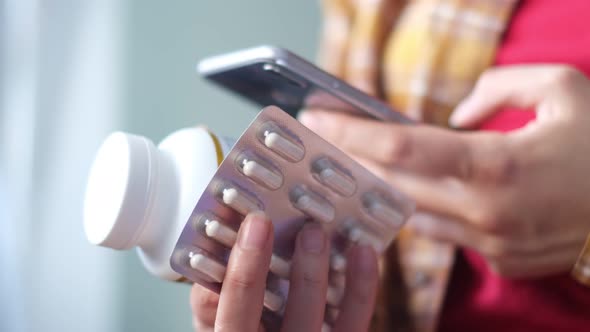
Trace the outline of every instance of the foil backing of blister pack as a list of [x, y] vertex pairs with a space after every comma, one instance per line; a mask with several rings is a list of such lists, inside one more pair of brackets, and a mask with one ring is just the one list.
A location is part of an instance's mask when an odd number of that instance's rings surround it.
[[220, 291], [226, 265], [240, 224], [247, 213], [254, 210], [263, 210], [273, 222], [275, 241], [265, 297], [263, 319], [269, 331], [278, 330], [288, 294], [290, 262], [297, 234], [305, 222], [320, 223], [330, 238], [332, 252], [330, 284], [327, 295], [326, 325], [332, 322], [345, 287], [346, 249], [356, 243], [373, 246], [378, 253], [382, 253], [392, 241], [414, 209], [413, 202], [364, 168], [341, 151], [311, 131], [277, 107], [269, 106], [262, 110], [241, 136], [220, 166], [199, 200], [181, 234], [171, 258], [171, 267], [187, 278], [216, 292]]

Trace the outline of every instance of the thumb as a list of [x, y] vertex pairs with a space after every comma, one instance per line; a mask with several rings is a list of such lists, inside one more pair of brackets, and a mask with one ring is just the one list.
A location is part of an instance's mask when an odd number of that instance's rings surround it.
[[516, 66], [500, 67], [486, 71], [480, 77], [472, 92], [455, 110], [449, 120], [450, 126], [461, 128], [469, 128], [476, 125], [496, 112], [503, 107], [515, 107], [521, 109], [537, 108], [549, 97], [574, 78], [581, 75], [576, 71], [566, 66], [556, 65], [532, 65], [530, 66]]

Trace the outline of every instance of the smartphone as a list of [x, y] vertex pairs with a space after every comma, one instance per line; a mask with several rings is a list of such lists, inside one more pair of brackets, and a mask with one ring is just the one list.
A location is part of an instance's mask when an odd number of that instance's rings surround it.
[[207, 79], [232, 92], [239, 95], [261, 107], [275, 105], [281, 108], [294, 117], [301, 109], [310, 108], [316, 108], [345, 111], [385, 121], [390, 121], [407, 124], [414, 123], [409, 118], [394, 110], [387, 104], [355, 88], [300, 57], [284, 49], [271, 46], [261, 46], [207, 58], [199, 62], [197, 69], [198, 73]]

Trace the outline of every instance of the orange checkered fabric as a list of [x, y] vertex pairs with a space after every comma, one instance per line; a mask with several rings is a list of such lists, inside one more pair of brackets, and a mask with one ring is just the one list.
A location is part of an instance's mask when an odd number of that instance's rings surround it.
[[[446, 126], [451, 112], [473, 87], [477, 79], [493, 62], [496, 50], [517, 0], [322, 0], [324, 18], [321, 42], [320, 63], [326, 70], [368, 93], [386, 100], [397, 110], [423, 122]], [[446, 289], [450, 269], [454, 260], [454, 249], [450, 244], [437, 243], [404, 230], [393, 248], [385, 256], [382, 272], [383, 281], [373, 326], [373, 331], [434, 331]]]
[[326, 70], [344, 79], [364, 91], [383, 98], [390, 102], [396, 109], [424, 122], [446, 125], [450, 113], [460, 100], [468, 94], [480, 74], [493, 63], [496, 49], [517, 0], [417, 0], [411, 1], [389, 0], [323, 0], [324, 14], [320, 62]]

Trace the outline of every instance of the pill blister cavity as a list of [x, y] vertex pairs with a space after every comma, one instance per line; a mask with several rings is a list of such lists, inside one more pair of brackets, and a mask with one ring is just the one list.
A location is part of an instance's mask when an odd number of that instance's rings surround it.
[[261, 127], [261, 139], [263, 143], [267, 148], [276, 153], [285, 159], [291, 162], [298, 162], [302, 160], [305, 154], [305, 149], [295, 138], [288, 134], [283, 130], [279, 128], [276, 124], [269, 122]]
[[201, 253], [197, 253], [191, 252], [189, 255], [189, 261], [190, 267], [198, 271], [202, 274], [205, 275], [215, 282], [220, 283], [223, 281], [225, 275], [226, 267], [212, 258], [208, 257]]
[[290, 197], [294, 207], [306, 214], [308, 216], [317, 221], [327, 223], [333, 221], [335, 214], [335, 209], [327, 200], [322, 198], [318, 195], [308, 190], [301, 187], [295, 187], [290, 193]]
[[282, 309], [284, 302], [284, 300], [282, 296], [274, 293], [268, 290], [265, 290], [263, 303], [264, 301], [264, 306], [268, 308], [270, 311], [274, 312], [278, 312]]
[[385, 243], [380, 239], [369, 231], [359, 226], [354, 226], [349, 228], [348, 232], [349, 240], [354, 243], [360, 245], [367, 245], [373, 247], [377, 253], [383, 252], [385, 248]]
[[269, 269], [276, 275], [281, 278], [286, 279], [288, 279], [290, 275], [290, 263], [285, 260], [277, 255], [273, 254], [271, 257], [270, 265]]
[[[237, 237], [237, 232], [217, 220], [210, 218], [206, 218], [204, 222], [207, 236], [217, 241], [227, 247], [232, 248], [235, 244]], [[271, 257], [270, 268], [269, 266], [270, 271], [281, 278], [288, 279], [290, 275], [290, 263], [278, 256], [274, 254]]]
[[387, 225], [391, 227], [398, 228], [402, 226], [404, 221], [404, 216], [394, 208], [395, 207], [384, 199], [384, 198], [377, 194], [372, 192], [364, 194], [362, 198], [364, 207], [370, 216], [379, 222], [383, 224]]
[[237, 238], [237, 234], [234, 230], [215, 219], [207, 218], [205, 221], [205, 229], [207, 236], [217, 241], [227, 247], [232, 248]]
[[252, 197], [235, 187], [231, 186], [225, 186], [221, 191], [222, 202], [244, 216], [251, 212], [255, 211], [262, 210], [261, 204], [257, 203], [256, 199]]
[[283, 176], [280, 172], [261, 160], [253, 156], [241, 155], [238, 159], [240, 171], [247, 177], [259, 184], [269, 189], [274, 190], [280, 188], [283, 182]]
[[339, 166], [334, 162], [327, 158], [320, 158], [313, 163], [312, 170], [315, 178], [321, 183], [340, 195], [348, 197], [354, 194], [356, 190], [356, 183], [351, 177], [347, 175], [343, 168]]
[[347, 264], [347, 260], [342, 254], [338, 253], [333, 253], [330, 260], [330, 265], [332, 269], [333, 270], [339, 272], [344, 272], [346, 269]]
[[335, 307], [339, 306], [341, 302], [344, 295], [344, 289], [342, 288], [332, 286], [328, 286], [327, 291], [326, 298], [326, 302], [330, 305]]

